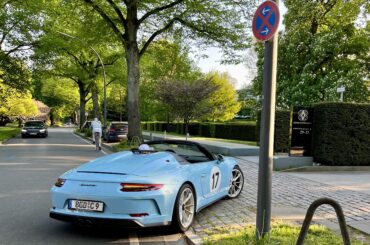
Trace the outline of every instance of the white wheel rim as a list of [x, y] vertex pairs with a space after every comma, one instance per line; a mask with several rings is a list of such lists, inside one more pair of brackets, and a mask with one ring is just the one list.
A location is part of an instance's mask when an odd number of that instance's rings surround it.
[[189, 227], [191, 225], [194, 215], [194, 196], [192, 190], [189, 188], [185, 188], [182, 192], [180, 198], [179, 205], [178, 210], [179, 208], [179, 218], [181, 225], [185, 228]]
[[235, 197], [239, 195], [242, 189], [244, 181], [243, 176], [240, 170], [238, 169], [233, 169], [232, 174], [230, 181], [229, 190], [228, 195], [229, 193], [229, 197]]

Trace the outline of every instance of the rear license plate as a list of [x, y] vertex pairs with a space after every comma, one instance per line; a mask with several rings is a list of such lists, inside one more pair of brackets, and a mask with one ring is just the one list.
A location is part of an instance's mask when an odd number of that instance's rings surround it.
[[69, 209], [74, 210], [88, 211], [97, 212], [103, 212], [104, 208], [104, 203], [102, 202], [91, 201], [81, 200], [69, 200], [68, 207]]

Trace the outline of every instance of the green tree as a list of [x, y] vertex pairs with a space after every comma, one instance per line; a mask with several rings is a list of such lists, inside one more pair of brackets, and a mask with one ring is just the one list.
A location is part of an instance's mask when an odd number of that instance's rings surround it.
[[55, 121], [60, 121], [67, 117], [71, 117], [74, 113], [76, 109], [79, 105], [79, 95], [78, 90], [76, 84], [72, 80], [64, 78], [56, 78], [53, 77], [42, 80], [41, 92], [42, 96], [42, 101], [52, 108], [51, 114], [51, 118]]
[[200, 71], [189, 57], [189, 48], [185, 45], [177, 41], [172, 42], [168, 40], [160, 40], [154, 42], [143, 57], [141, 61], [141, 70], [142, 68], [140, 87], [140, 106], [141, 118], [144, 120], [169, 120], [168, 108], [157, 99], [156, 91], [158, 82], [164, 79], [181, 80], [195, 80], [202, 76]]
[[110, 112], [111, 116], [119, 119], [119, 121], [123, 121], [123, 120], [125, 116], [125, 102], [126, 94], [125, 87], [118, 83], [115, 83], [111, 84], [108, 91], [107, 104], [108, 111]]
[[181, 33], [183, 37], [194, 40], [197, 44], [202, 43], [208, 45], [217, 45], [224, 49], [226, 58], [235, 58], [232, 51], [235, 50], [245, 48], [247, 39], [246, 28], [247, 25], [243, 16], [252, 16], [246, 13], [254, 7], [253, 2], [245, 0], [236, 1], [222, 0], [199, 1], [191, 0], [157, 1], [148, 0], [144, 1], [132, 0], [126, 0], [122, 1], [114, 0], [79, 0], [84, 2], [96, 11], [113, 31], [116, 37], [120, 42], [125, 51], [125, 55], [127, 66], [127, 98], [128, 120], [130, 130], [128, 137], [138, 136], [142, 138], [140, 122], [139, 101], [140, 60], [154, 40], [165, 33]]
[[10, 1], [0, 0], [0, 74], [0, 78], [5, 83], [20, 90], [24, 90], [28, 89], [31, 83], [29, 70], [25, 63], [25, 59], [29, 57], [30, 51], [36, 43], [39, 33], [41, 25], [39, 20], [40, 14], [36, 6], [38, 2], [34, 0], [14, 1]]
[[183, 120], [185, 124], [185, 128], [186, 134], [188, 131], [188, 125], [191, 120], [200, 119], [206, 114], [210, 113], [212, 109], [210, 102], [211, 97], [214, 92], [220, 87], [210, 79], [205, 80], [197, 80], [193, 81], [179, 80], [163, 80], [157, 85], [156, 94], [161, 102], [166, 105], [169, 109], [170, 113], [178, 119]]
[[[96, 13], [90, 11], [84, 5], [77, 8], [67, 4], [63, 8], [59, 8], [59, 1], [55, 1], [46, 6], [41, 5], [46, 10], [47, 16], [44, 21], [44, 30], [45, 34], [39, 41], [39, 45], [37, 46], [35, 58], [38, 62], [38, 69], [42, 72], [55, 77], [71, 79], [77, 86], [79, 93], [79, 108], [80, 127], [85, 121], [86, 104], [91, 100], [93, 108], [93, 116], [100, 118], [102, 110], [99, 97], [101, 97], [103, 89], [102, 68], [100, 61], [92, 49], [96, 50], [100, 55], [106, 68], [115, 64], [120, 54], [121, 50], [115, 46], [110, 37], [104, 22], [99, 17]], [[68, 35], [61, 34], [60, 30], [61, 30]], [[76, 33], [69, 37], [69, 33]]]
[[230, 79], [227, 73], [210, 72], [206, 76], [210, 78], [217, 90], [213, 92], [209, 100], [209, 105], [211, 109], [206, 118], [207, 119], [214, 122], [217, 121], [226, 121], [234, 118], [236, 113], [240, 110], [240, 104], [237, 99], [237, 94], [231, 83]]
[[[296, 105], [308, 105], [322, 101], [338, 101], [338, 96], [336, 89], [340, 86], [346, 86], [344, 101], [362, 102], [366, 101], [369, 93], [365, 85], [365, 79], [369, 77], [370, 34], [369, 29], [369, 19], [364, 21], [368, 23], [360, 27], [356, 24], [361, 10], [366, 11], [363, 7], [366, 1], [360, 0], [347, 1], [343, 0], [313, 1], [285, 1], [288, 11], [284, 18], [285, 30], [280, 36], [279, 43], [277, 88], [277, 105], [281, 107], [288, 107]], [[256, 48], [259, 52], [258, 75], [254, 82], [255, 89], [261, 94], [263, 54], [261, 44]]]
[[38, 114], [38, 110], [35, 104], [32, 99], [31, 92], [20, 92], [13, 88], [7, 85], [0, 81], [0, 102], [1, 100], [0, 109], [0, 125], [7, 122], [6, 118], [10, 118], [17, 119], [20, 126], [23, 120], [29, 117], [33, 117]]

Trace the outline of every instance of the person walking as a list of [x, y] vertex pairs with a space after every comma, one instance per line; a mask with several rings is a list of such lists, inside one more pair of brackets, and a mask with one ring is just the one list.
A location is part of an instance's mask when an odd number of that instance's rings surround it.
[[92, 134], [93, 140], [97, 148], [97, 149], [101, 150], [101, 143], [102, 129], [102, 125], [98, 118], [94, 118], [94, 119], [91, 124], [92, 132]]

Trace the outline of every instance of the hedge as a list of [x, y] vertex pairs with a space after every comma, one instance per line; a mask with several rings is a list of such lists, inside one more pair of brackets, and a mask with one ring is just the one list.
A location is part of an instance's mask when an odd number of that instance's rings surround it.
[[[274, 152], [289, 152], [290, 144], [290, 136], [291, 112], [288, 110], [276, 110], [275, 115], [275, 123], [274, 144]], [[260, 141], [259, 134], [261, 122], [261, 112], [260, 110], [257, 114], [256, 135], [258, 146]]]
[[326, 165], [370, 165], [370, 104], [335, 103], [323, 103], [314, 105], [313, 139], [313, 149], [314, 161]]
[[[209, 137], [213, 137], [225, 139], [229, 139], [249, 141], [256, 141], [256, 125], [241, 124], [205, 123], [190, 123], [188, 126], [189, 134], [195, 136]], [[158, 131], [162, 132], [165, 130], [168, 132], [174, 132], [180, 134], [185, 134], [185, 123], [172, 123], [168, 124], [164, 122], [143, 122], [142, 125], [143, 130], [154, 131]]]

